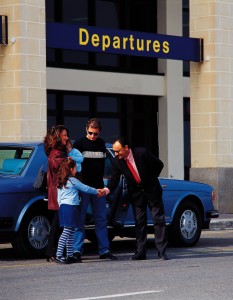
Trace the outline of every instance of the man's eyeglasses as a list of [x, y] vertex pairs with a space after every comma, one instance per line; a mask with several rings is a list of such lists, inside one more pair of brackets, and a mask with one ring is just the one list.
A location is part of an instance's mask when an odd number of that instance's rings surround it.
[[100, 134], [98, 133], [88, 131], [88, 134], [91, 135], [98, 136]]
[[114, 150], [113, 148], [114, 153], [119, 153], [123, 148], [124, 147], [120, 148], [119, 150]]

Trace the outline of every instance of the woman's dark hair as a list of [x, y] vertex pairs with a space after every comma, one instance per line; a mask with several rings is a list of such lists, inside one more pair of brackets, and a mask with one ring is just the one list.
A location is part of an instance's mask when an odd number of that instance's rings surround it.
[[66, 186], [67, 182], [69, 177], [73, 176], [70, 169], [72, 168], [72, 169], [76, 166], [76, 162], [70, 158], [64, 158], [61, 163], [58, 172], [58, 178], [57, 187], [59, 188], [63, 188], [61, 187]]
[[43, 142], [44, 144], [44, 149], [47, 156], [49, 155], [50, 151], [54, 148], [63, 150], [64, 146], [62, 145], [60, 140], [60, 136], [63, 130], [66, 130], [68, 136], [68, 128], [63, 125], [57, 125], [53, 126], [48, 130]]

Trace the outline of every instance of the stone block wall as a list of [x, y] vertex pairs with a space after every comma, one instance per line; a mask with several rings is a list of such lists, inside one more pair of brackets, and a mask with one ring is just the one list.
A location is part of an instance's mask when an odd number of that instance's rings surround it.
[[190, 37], [204, 38], [204, 63], [191, 63], [190, 86], [191, 120], [191, 179], [197, 179], [200, 177], [205, 182], [211, 181], [217, 192], [217, 205], [222, 213], [233, 213], [233, 197], [226, 174], [231, 174], [233, 167], [233, 60], [233, 1], [219, 0], [190, 0]]
[[8, 16], [8, 46], [0, 44], [0, 141], [41, 140], [45, 133], [47, 128], [46, 81], [46, 51], [45, 28], [45, 0], [26, 0], [1, 0], [0, 5], [1, 14]]

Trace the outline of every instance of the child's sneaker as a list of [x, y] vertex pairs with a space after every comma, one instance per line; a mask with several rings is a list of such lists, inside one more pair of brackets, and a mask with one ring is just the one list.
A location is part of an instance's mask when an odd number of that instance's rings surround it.
[[55, 259], [55, 261], [56, 263], [67, 264], [67, 259], [66, 258], [61, 256], [57, 256]]

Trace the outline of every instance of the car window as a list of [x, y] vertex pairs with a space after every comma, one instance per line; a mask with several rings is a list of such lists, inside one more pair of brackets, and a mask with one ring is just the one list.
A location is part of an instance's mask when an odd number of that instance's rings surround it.
[[10, 175], [10, 174], [14, 175], [18, 175], [21, 174], [27, 163], [33, 150], [33, 149], [14, 147], [15, 148], [9, 147], [2, 147], [4, 148], [0, 148], [0, 174], [5, 174]]
[[111, 165], [111, 161], [108, 155], [108, 153], [105, 159], [105, 165], [104, 176], [103, 180], [104, 178], [104, 185], [106, 186], [110, 177], [111, 173], [112, 166]]

